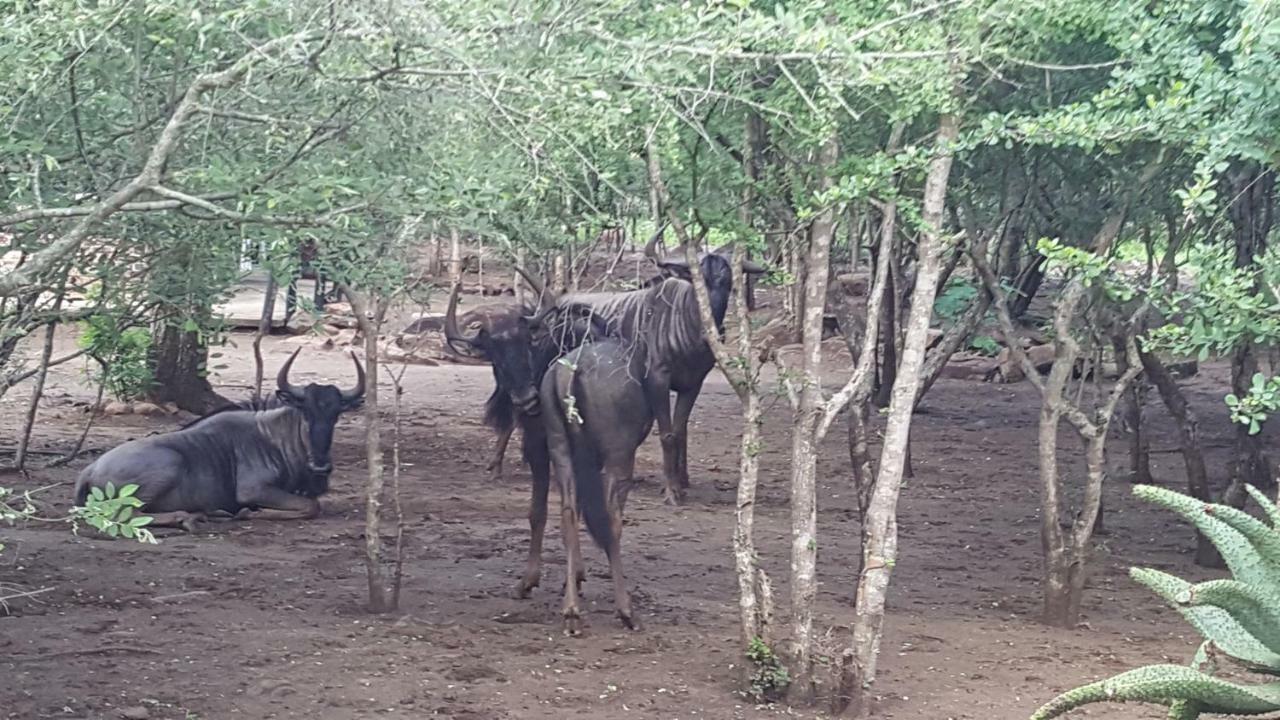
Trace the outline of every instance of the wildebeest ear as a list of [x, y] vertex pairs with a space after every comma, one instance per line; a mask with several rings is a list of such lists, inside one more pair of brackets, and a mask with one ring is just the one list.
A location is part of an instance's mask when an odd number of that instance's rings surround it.
[[277, 399], [283, 404], [290, 407], [297, 407], [301, 405], [301, 400], [292, 393], [286, 390], [277, 390], [276, 395]]

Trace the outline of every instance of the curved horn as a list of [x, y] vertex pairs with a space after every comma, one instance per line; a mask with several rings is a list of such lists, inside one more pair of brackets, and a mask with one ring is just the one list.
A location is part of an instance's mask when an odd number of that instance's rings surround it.
[[[456, 283], [451, 293], [444, 323], [444, 329], [446, 340], [446, 347], [458, 353], [472, 356], [476, 356], [474, 350], [478, 349], [475, 345], [476, 338], [464, 335], [458, 328], [456, 313], [461, 287], [461, 283]], [[459, 349], [458, 343], [462, 343], [467, 349]]]
[[290, 370], [292, 365], [302, 348], [298, 347], [295, 351], [280, 369], [277, 376], [277, 386], [279, 391], [288, 393], [293, 397], [302, 401], [305, 397], [304, 391], [290, 384], [289, 379]]
[[356, 385], [353, 389], [341, 391], [341, 396], [344, 401], [349, 403], [363, 397], [366, 389], [366, 380], [365, 371], [354, 352], [351, 352], [351, 356], [356, 369], [357, 379]]
[[540, 282], [530, 273], [524, 268], [517, 265], [514, 269], [528, 283], [535, 294], [541, 298], [545, 293], [545, 286]]
[[657, 263], [661, 263], [662, 259], [657, 255], [656, 248], [657, 241], [663, 236], [666, 227], [668, 223], [665, 220], [657, 229], [653, 235], [644, 247], [644, 255]]
[[768, 271], [766, 267], [758, 263], [752, 262], [754, 261], [744, 259], [742, 262], [742, 267], [744, 272], [750, 274], [762, 274]]

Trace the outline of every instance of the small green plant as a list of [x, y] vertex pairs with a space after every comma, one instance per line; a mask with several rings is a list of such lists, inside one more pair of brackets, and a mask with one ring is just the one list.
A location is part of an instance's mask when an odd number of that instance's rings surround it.
[[82, 322], [82, 332], [79, 339], [80, 346], [102, 366], [101, 375], [95, 379], [103, 382], [111, 395], [121, 400], [132, 400], [144, 396], [150, 388], [153, 378], [148, 360], [151, 343], [150, 333], [144, 328], [117, 329], [115, 318], [108, 315], [101, 315], [92, 317]]
[[[0, 487], [0, 522], [11, 524], [34, 517], [37, 510], [31, 495], [31, 491], [27, 491], [19, 496], [10, 488]], [[0, 552], [4, 551], [4, 544], [0, 542]]]
[[1224, 399], [1226, 405], [1230, 408], [1232, 422], [1249, 426], [1249, 434], [1254, 435], [1260, 432], [1262, 424], [1268, 416], [1280, 409], [1280, 377], [1266, 378], [1262, 373], [1256, 373], [1252, 378], [1248, 393], [1242, 397], [1238, 397], [1234, 394], [1228, 394]]
[[747, 649], [746, 657], [755, 666], [750, 679], [750, 692], [753, 700], [760, 702], [773, 702], [782, 698], [790, 684], [791, 679], [787, 670], [775, 653], [763, 639], [754, 636]]
[[985, 356], [996, 356], [1001, 352], [1002, 348], [1000, 344], [993, 337], [985, 335], [978, 335], [971, 340], [969, 345], [970, 349]]
[[111, 537], [122, 537], [156, 545], [156, 538], [146, 527], [154, 518], [136, 513], [144, 503], [135, 496], [138, 486], [134, 484], [127, 484], [117, 489], [109, 481], [104, 488], [92, 487], [84, 506], [73, 508], [71, 514], [74, 530], [76, 521], [82, 521]]
[[934, 307], [934, 314], [946, 325], [953, 325], [968, 308], [979, 293], [979, 287], [970, 280], [953, 277], [949, 279], [945, 287], [935, 300]]
[[1205, 639], [1189, 666], [1164, 664], [1144, 667], [1064, 693], [1036, 711], [1031, 720], [1049, 720], [1084, 705], [1100, 702], [1144, 702], [1167, 706], [1169, 720], [1194, 720], [1204, 714], [1257, 715], [1280, 712], [1280, 684], [1240, 684], [1213, 677], [1218, 659], [1226, 660], [1244, 671], [1274, 677], [1280, 670], [1280, 509], [1251, 485], [1245, 488], [1264, 511], [1269, 522], [1263, 522], [1233, 507], [1207, 503], [1156, 486], [1140, 485], [1132, 490], [1136, 496], [1178, 513], [1193, 523], [1218, 549], [1234, 577], [1193, 584], [1158, 570], [1133, 568], [1130, 577], [1165, 598]]

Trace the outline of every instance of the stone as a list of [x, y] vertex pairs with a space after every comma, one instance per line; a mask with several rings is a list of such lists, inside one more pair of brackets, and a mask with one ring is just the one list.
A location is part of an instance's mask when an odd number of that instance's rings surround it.
[[122, 709], [118, 715], [125, 720], [147, 720], [150, 716], [150, 712], [146, 707], [140, 706], [135, 706]]
[[132, 409], [133, 414], [151, 416], [163, 414], [164, 410], [158, 405], [147, 402], [138, 402], [133, 404]]
[[122, 401], [110, 401], [101, 409], [104, 415], [113, 416], [127, 414], [131, 412], [130, 404]]

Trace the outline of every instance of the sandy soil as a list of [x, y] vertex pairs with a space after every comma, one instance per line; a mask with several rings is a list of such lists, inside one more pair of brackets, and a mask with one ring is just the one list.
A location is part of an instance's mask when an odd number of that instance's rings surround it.
[[[659, 501], [660, 453], [654, 438], [642, 447], [637, 468], [644, 480], [631, 495], [623, 550], [644, 630], [631, 634], [615, 622], [603, 553], [586, 543], [588, 632], [575, 640], [559, 635], [558, 606], [563, 564], [553, 500], [544, 585], [526, 602], [511, 597], [526, 552], [528, 479], [513, 442], [506, 480], [493, 484], [483, 471], [493, 440], [478, 418], [492, 381], [487, 366], [410, 367], [406, 375], [403, 498], [407, 518], [405, 583], [399, 612], [382, 618], [363, 612], [363, 448], [359, 417], [340, 423], [333, 453], [338, 464], [323, 518], [312, 522], [251, 521], [216, 524], [195, 535], [167, 532], [157, 547], [71, 535], [62, 525], [0, 529], [7, 548], [0, 560], [0, 582], [51, 591], [13, 604], [0, 626], [0, 718], [462, 718], [700, 718], [817, 717], [816, 710], [753, 706], [734, 693], [739, 653], [730, 543], [737, 446], [737, 400], [718, 373], [710, 379], [695, 411], [690, 453], [693, 488], [687, 506], [672, 510]], [[1036, 623], [1040, 564], [1034, 448], [1037, 401], [1031, 388], [941, 379], [929, 396], [914, 432], [916, 472], [900, 499], [901, 556], [894, 575], [875, 717], [1019, 720], [1060, 690], [1146, 662], [1183, 661], [1193, 652], [1194, 632], [1124, 574], [1135, 563], [1198, 578], [1207, 574], [1191, 564], [1191, 532], [1168, 514], [1134, 502], [1123, 479], [1108, 484], [1106, 534], [1100, 538], [1082, 628], [1063, 632]], [[852, 616], [853, 557], [857, 534], [842, 423], [824, 444], [820, 475], [820, 626], [840, 641]], [[788, 410], [780, 400], [768, 415], [757, 541], [786, 608]], [[53, 374], [35, 435], [38, 448], [65, 449], [80, 430], [92, 389], [74, 362]], [[1224, 472], [1229, 428], [1219, 399], [1224, 370], [1210, 367], [1190, 384], [1215, 473]], [[122, 416], [107, 419], [90, 434], [89, 447], [104, 449], [131, 437], [174, 428], [180, 419]], [[228, 396], [245, 397], [253, 366], [246, 336], [214, 362], [217, 387]], [[41, 496], [63, 509], [82, 461], [66, 468], [0, 477], [3, 484], [32, 488], [54, 485]], [[299, 359], [300, 376], [349, 383], [349, 361], [342, 353], [317, 351]], [[27, 394], [20, 390], [3, 401], [2, 432], [16, 435]], [[1165, 452], [1154, 457], [1161, 484], [1183, 486], [1179, 456]], [[1159, 450], [1173, 447], [1173, 430], [1154, 396], [1150, 406]], [[1097, 718], [1162, 717], [1156, 708], [1093, 709]], [[274, 337], [265, 350], [270, 373], [293, 347]], [[1124, 477], [1123, 440], [1111, 444], [1116, 476]], [[1079, 460], [1078, 444], [1064, 431], [1064, 451]], [[1068, 484], [1079, 483], [1082, 468], [1072, 461]]]

